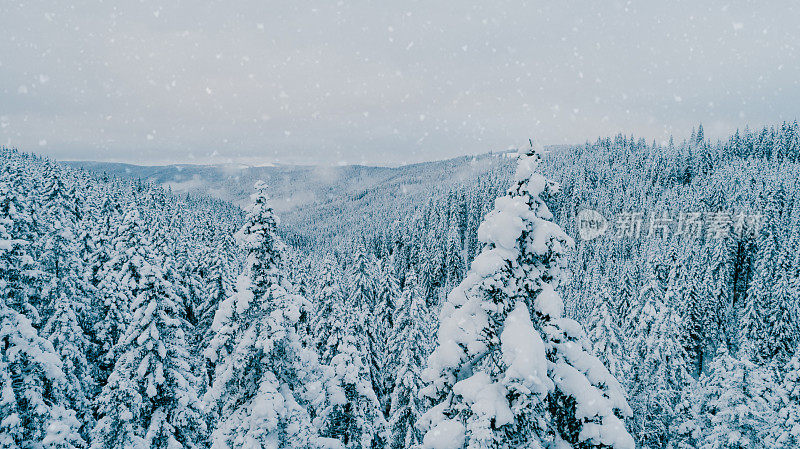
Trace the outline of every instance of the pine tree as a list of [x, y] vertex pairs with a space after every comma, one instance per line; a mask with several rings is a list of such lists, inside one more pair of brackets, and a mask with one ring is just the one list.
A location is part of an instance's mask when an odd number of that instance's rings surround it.
[[13, 228], [11, 220], [1, 219], [0, 224], [0, 269], [3, 275], [0, 279], [0, 375], [0, 447], [9, 448], [46, 447], [65, 448], [81, 448], [86, 444], [79, 433], [80, 424], [63, 391], [68, 384], [61, 360], [50, 342], [40, 336], [28, 318], [19, 311], [17, 301], [6, 280], [19, 279], [22, 266], [10, 264], [16, 259], [7, 257], [14, 247], [26, 243], [19, 239], [14, 239], [7, 229]]
[[372, 387], [362, 339], [357, 338], [351, 324], [346, 324], [342, 338], [337, 345], [336, 353], [331, 360], [330, 365], [333, 374], [328, 389], [331, 406], [322, 413], [326, 418], [322, 424], [324, 436], [338, 439], [348, 448], [376, 448], [383, 447], [387, 438], [387, 426], [379, 400]]
[[633, 411], [632, 428], [642, 447], [664, 447], [669, 443], [671, 436], [671, 427], [677, 413], [676, 408], [681, 400], [681, 392], [691, 382], [686, 366], [686, 355], [680, 339], [682, 333], [680, 317], [672, 307], [668, 306], [670, 291], [663, 292], [655, 275], [642, 290], [640, 300], [640, 309], [637, 314], [637, 326], [634, 332], [635, 339], [631, 347], [629, 363], [631, 367], [629, 399]]
[[132, 320], [115, 348], [116, 363], [97, 401], [98, 422], [92, 432], [92, 448], [147, 448], [191, 449], [204, 447], [206, 429], [201, 404], [196, 392], [200, 383], [192, 372], [191, 359], [186, 339], [188, 324], [181, 316], [180, 304], [172, 286], [155, 267], [146, 263], [140, 267], [141, 288], [132, 306]]
[[618, 379], [625, 379], [630, 369], [626, 364], [626, 348], [624, 342], [624, 338], [613, 314], [612, 299], [606, 283], [602, 284], [598, 293], [595, 308], [589, 322], [588, 330], [588, 337], [592, 343], [593, 351], [608, 369], [613, 376]]
[[88, 359], [96, 352], [82, 324], [85, 320], [85, 303], [76, 301], [73, 290], [61, 291], [55, 299], [54, 309], [51, 317], [42, 329], [42, 333], [46, 336], [53, 346], [55, 351], [61, 358], [66, 379], [64, 392], [81, 425], [81, 434], [86, 440], [94, 422], [92, 414], [91, 399], [97, 392], [95, 367]]
[[77, 240], [76, 230], [77, 214], [77, 208], [74, 188], [70, 189], [64, 184], [60, 172], [53, 166], [49, 166], [46, 175], [43, 197], [45, 226], [44, 234], [45, 238], [42, 244], [43, 253], [46, 257], [43, 266], [51, 277], [51, 289], [55, 290], [54, 294], [58, 296], [58, 290], [66, 279], [70, 280], [75, 276], [78, 263], [76, 246]]
[[444, 264], [445, 266], [445, 281], [444, 285], [452, 288], [463, 279], [466, 269], [462, 247], [456, 228], [451, 227], [447, 235]]
[[343, 306], [343, 295], [341, 289], [339, 267], [332, 259], [327, 257], [322, 261], [319, 271], [319, 278], [313, 295], [315, 306], [314, 328], [315, 346], [319, 354], [322, 363], [329, 364], [335, 352], [343, 333], [343, 316], [340, 310]]
[[427, 383], [425, 392], [436, 404], [424, 415], [423, 424], [428, 428], [423, 442], [430, 447], [513, 447], [542, 445], [557, 441], [573, 447], [633, 447], [633, 441], [619, 418], [630, 412], [621, 387], [599, 360], [588, 351], [589, 343], [579, 324], [562, 316], [564, 304], [555, 290], [564, 279], [564, 252], [573, 242], [557, 225], [549, 221], [552, 215], [539, 195], [554, 193], [557, 187], [536, 172], [541, 157], [539, 152], [532, 149], [521, 154], [514, 183], [506, 196], [495, 201], [495, 208], [479, 227], [478, 237], [487, 245], [474, 261], [464, 281], [451, 292], [441, 312], [437, 347], [429, 358], [424, 377]]
[[339, 439], [348, 448], [382, 448], [388, 439], [387, 425], [377, 389], [380, 389], [379, 355], [373, 349], [376, 345], [376, 337], [372, 323], [374, 315], [375, 292], [367, 256], [360, 250], [354, 261], [350, 276], [352, 286], [350, 294], [342, 306], [333, 308], [335, 316], [328, 347], [332, 375], [329, 386], [330, 406], [324, 411], [323, 436]]
[[130, 307], [141, 290], [142, 272], [153, 252], [148, 235], [145, 230], [138, 209], [131, 209], [125, 215], [121, 225], [112, 241], [113, 248], [112, 257], [106, 262], [101, 275], [102, 280], [98, 286], [102, 301], [102, 309], [95, 330], [104, 355], [101, 365], [103, 371], [108, 372], [112, 369], [116, 356], [115, 347], [129, 323], [132, 311]]
[[780, 194], [775, 194], [770, 197], [767, 208], [767, 223], [761, 231], [757, 241], [757, 252], [754, 273], [753, 277], [748, 287], [740, 324], [742, 329], [740, 346], [753, 347], [756, 351], [756, 356], [760, 358], [769, 358], [770, 348], [772, 342], [764, 338], [769, 332], [767, 325], [771, 316], [772, 294], [771, 286], [774, 282], [776, 270], [776, 262], [779, 250], [778, 243], [778, 221], [779, 209], [783, 205], [777, 204], [781, 196]]
[[776, 447], [800, 447], [800, 346], [795, 351], [794, 355], [783, 369], [783, 377], [779, 391], [780, 393], [780, 402], [778, 403], [777, 418], [777, 422], [774, 428], [773, 437]]
[[773, 421], [772, 412], [767, 398], [776, 390], [769, 373], [745, 359], [735, 358], [729, 354], [725, 346], [720, 346], [716, 356], [709, 366], [709, 372], [702, 376], [697, 386], [691, 390], [684, 406], [687, 410], [676, 428], [682, 439], [680, 447], [706, 449], [725, 449], [761, 447], [768, 447], [769, 434]]
[[[699, 377], [703, 370], [707, 348], [711, 345], [713, 338], [711, 334], [713, 315], [713, 309], [709, 303], [709, 296], [704, 294], [704, 287], [699, 282], [701, 278], [699, 269], [694, 269], [683, 283], [683, 296], [677, 300], [683, 308], [683, 327], [681, 337], [686, 355], [687, 364], [691, 367], [690, 373], [695, 377]], [[670, 285], [671, 291], [676, 286]]]
[[[40, 265], [37, 261], [31, 244], [38, 236], [33, 220], [28, 210], [23, 193], [15, 190], [10, 183], [0, 182], [0, 219], [5, 230], [14, 243], [8, 245], [0, 256], [2, 260], [0, 267], [0, 288], [7, 305], [22, 313], [34, 323], [38, 322], [40, 318], [40, 312], [36, 305], [42, 303], [43, 278]], [[3, 173], [5, 179], [13, 179], [17, 177], [14, 171]]]
[[63, 174], [56, 166], [48, 165], [45, 175], [43, 203], [46, 207], [44, 217], [45, 237], [42, 244], [44, 259], [43, 267], [50, 277], [46, 288], [48, 300], [45, 310], [46, 321], [41, 332], [52, 344], [62, 360], [67, 380], [65, 393], [70, 402], [70, 407], [78, 413], [77, 417], [82, 424], [81, 433], [84, 438], [88, 438], [88, 433], [94, 424], [89, 400], [96, 394], [94, 366], [88, 360], [95, 351], [83, 326], [94, 318], [90, 310], [91, 296], [94, 292], [84, 274], [78, 238], [78, 198], [74, 188], [67, 187], [63, 179]]
[[714, 348], [724, 343], [731, 351], [735, 346], [735, 330], [734, 323], [735, 317], [733, 308], [734, 304], [733, 266], [731, 242], [731, 238], [718, 238], [711, 241], [711, 247], [708, 252], [702, 283], [706, 295], [710, 304], [712, 328], [710, 333], [714, 340], [713, 344]]
[[[765, 333], [762, 337], [761, 354], [763, 358], [773, 363], [784, 364], [790, 359], [800, 340], [800, 319], [797, 315], [798, 302], [800, 297], [800, 291], [796, 290], [795, 279], [798, 275], [792, 273], [792, 262], [785, 250], [780, 252], [776, 263], [775, 272], [776, 278], [771, 288], [767, 321], [762, 324]], [[796, 251], [797, 247], [791, 250]]]
[[212, 408], [212, 420], [216, 422], [211, 437], [212, 448], [246, 448], [267, 445], [274, 447], [310, 447], [317, 443], [316, 427], [312, 426], [309, 408], [323, 406], [324, 392], [315, 352], [301, 344], [298, 328], [302, 310], [310, 307], [305, 299], [293, 293], [285, 271], [285, 246], [277, 234], [278, 221], [269, 205], [265, 185], [259, 182], [244, 225], [236, 236], [240, 245], [247, 253], [244, 273], [238, 279], [235, 293], [220, 304], [211, 327], [215, 335], [205, 353], [213, 372], [211, 385], [206, 394], [206, 401]]
[[430, 336], [425, 331], [424, 325], [431, 319], [426, 309], [424, 296], [418, 287], [415, 273], [411, 271], [405, 276], [405, 285], [394, 315], [394, 324], [389, 342], [389, 352], [392, 356], [393, 362], [386, 368], [395, 378], [391, 389], [390, 408], [388, 424], [391, 434], [388, 446], [393, 449], [418, 448], [422, 442], [422, 432], [416, 427], [421, 418], [424, 406], [420, 397], [420, 393], [424, 385], [421, 375], [427, 353], [427, 342]]
[[376, 393], [380, 393], [379, 400], [388, 417], [392, 384], [391, 373], [388, 368], [393, 355], [390, 351], [389, 340], [394, 324], [394, 312], [396, 308], [399, 295], [398, 279], [392, 271], [391, 264], [381, 263], [378, 267], [380, 278], [377, 288], [377, 300], [371, 321], [371, 330], [373, 337], [372, 346], [375, 362], [375, 373]]
[[230, 260], [232, 256], [226, 242], [231, 236], [219, 236], [224, 242], [214, 248], [210, 249], [208, 253], [203, 259], [208, 264], [202, 269], [204, 285], [203, 289], [204, 301], [199, 308], [199, 321], [196, 332], [202, 348], [206, 348], [214, 335], [211, 329], [216, 312], [220, 304], [233, 293], [233, 275]]
[[381, 370], [384, 357], [384, 341], [381, 341], [376, 323], [378, 300], [378, 287], [375, 282], [376, 260], [362, 249], [358, 251], [352, 262], [348, 275], [350, 286], [347, 301], [348, 307], [357, 312], [355, 316], [356, 321], [352, 328], [354, 333], [350, 335], [357, 339], [366, 339], [357, 345], [363, 349], [367, 366], [369, 370], [369, 377], [372, 384], [372, 389], [379, 399], [383, 399], [383, 382]]
[[618, 290], [616, 305], [614, 312], [620, 331], [627, 335], [635, 328], [635, 322], [634, 317], [637, 306], [639, 288], [637, 286], [635, 277], [630, 268], [626, 265], [623, 269]]

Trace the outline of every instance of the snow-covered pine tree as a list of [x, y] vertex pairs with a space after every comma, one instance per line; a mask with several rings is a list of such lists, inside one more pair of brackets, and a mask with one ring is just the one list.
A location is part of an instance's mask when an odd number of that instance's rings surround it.
[[[699, 377], [704, 368], [706, 354], [713, 341], [711, 330], [714, 326], [714, 320], [713, 313], [715, 309], [710, 302], [711, 297], [705, 294], [705, 285], [700, 284], [702, 277], [700, 268], [696, 266], [691, 269], [686, 279], [681, 281], [681, 296], [677, 298], [678, 306], [683, 308], [681, 340], [686, 354], [687, 368], [695, 378]], [[670, 284], [670, 294], [674, 291], [675, 286]]]
[[41, 296], [43, 281], [42, 271], [30, 243], [39, 237], [32, 217], [29, 211], [28, 198], [19, 190], [20, 186], [19, 172], [12, 167], [5, 166], [0, 181], [0, 219], [4, 220], [4, 224], [7, 234], [12, 236], [16, 244], [11, 245], [2, 253], [3, 265], [0, 269], [0, 278], [3, 282], [0, 288], [8, 306], [22, 313], [34, 323], [38, 322], [40, 318], [39, 309], [34, 305], [43, 303]]
[[798, 346], [795, 351], [794, 355], [782, 370], [783, 377], [779, 391], [780, 395], [780, 399], [777, 409], [777, 421], [773, 431], [773, 439], [776, 447], [783, 448], [787, 448], [800, 447], [800, 346]]
[[93, 286], [97, 287], [102, 280], [104, 266], [113, 256], [114, 249], [112, 240], [122, 218], [122, 214], [118, 200], [112, 196], [111, 192], [103, 192], [102, 201], [97, 204], [90, 204], [86, 217], [91, 238], [92, 253], [86, 258], [85, 265], [86, 273]]
[[[200, 317], [202, 314], [203, 306], [209, 302], [207, 298], [206, 283], [203, 277], [204, 273], [199, 261], [200, 258], [195, 256], [195, 248], [191, 249], [184, 247], [179, 252], [173, 266], [172, 274], [183, 287], [186, 313], [186, 319], [196, 328], [200, 321]], [[199, 335], [194, 334], [191, 340], [193, 343], [199, 340]]]
[[573, 242], [551, 219], [552, 215], [539, 195], [554, 193], [558, 187], [536, 172], [541, 156], [534, 148], [521, 152], [514, 182], [507, 195], [495, 201], [495, 209], [486, 216], [478, 231], [479, 239], [487, 245], [475, 259], [464, 281], [451, 292], [441, 312], [437, 347], [429, 358], [424, 378], [428, 383], [424, 391], [436, 404], [424, 415], [423, 424], [427, 429], [423, 443], [430, 448], [494, 448], [539, 447], [553, 442], [565, 447], [600, 447], [633, 448], [633, 441], [620, 418], [630, 413], [622, 388], [596, 356], [591, 354], [586, 336], [578, 323], [562, 316], [563, 304], [556, 290], [565, 277], [563, 253]]
[[344, 318], [340, 310], [344, 306], [340, 282], [341, 276], [338, 264], [329, 257], [325, 257], [319, 267], [319, 276], [314, 291], [313, 298], [315, 305], [314, 328], [314, 342], [323, 364], [329, 364], [336, 351], [343, 331], [344, 322], [340, 320]]
[[[798, 304], [800, 300], [800, 291], [796, 290], [797, 285], [795, 281], [798, 274], [793, 272], [793, 257], [788, 253], [789, 249], [782, 249], [775, 264], [775, 278], [771, 287], [769, 301], [767, 322], [762, 323], [765, 333], [762, 337], [761, 354], [765, 361], [782, 366], [789, 361], [800, 340], [800, 316], [798, 316]], [[793, 247], [791, 251], [796, 252], [798, 247]]]
[[111, 243], [113, 247], [111, 258], [104, 264], [100, 282], [97, 287], [102, 299], [102, 309], [99, 314], [100, 318], [95, 326], [96, 335], [104, 355], [101, 365], [103, 372], [110, 372], [115, 362], [115, 347], [129, 323], [132, 310], [130, 308], [141, 289], [142, 272], [153, 252], [147, 232], [144, 227], [139, 211], [131, 208], [125, 215]]
[[85, 442], [79, 433], [80, 423], [63, 392], [68, 383], [61, 360], [50, 342], [40, 336], [28, 318], [21, 312], [9, 280], [19, 279], [25, 267], [14, 263], [19, 260], [8, 256], [16, 246], [28, 243], [14, 237], [6, 230], [13, 227], [11, 220], [3, 217], [0, 221], [0, 310], [0, 409], [0, 448], [27, 448], [48, 447], [64, 449], [84, 447]]
[[85, 276], [78, 242], [78, 212], [76, 191], [65, 184], [62, 171], [56, 166], [48, 164], [45, 174], [43, 201], [46, 209], [44, 214], [43, 267], [49, 278], [46, 290], [49, 298], [45, 307], [45, 322], [41, 334], [51, 342], [62, 360], [67, 381], [65, 393], [82, 424], [81, 434], [85, 439], [93, 426], [90, 400], [96, 393], [94, 366], [88, 360], [96, 352], [83, 325], [92, 322], [91, 295], [95, 293]]
[[733, 295], [734, 291], [733, 278], [733, 262], [732, 257], [734, 244], [730, 235], [723, 238], [712, 239], [709, 243], [711, 247], [708, 250], [704, 264], [705, 269], [702, 280], [703, 290], [708, 298], [711, 311], [710, 321], [712, 325], [710, 332], [712, 336], [714, 349], [724, 343], [731, 351], [735, 346], [735, 338], [736, 330], [734, 326], [735, 317], [733, 307]]
[[672, 294], [670, 290], [664, 292], [657, 277], [654, 267], [649, 281], [642, 290], [639, 301], [639, 310], [637, 314], [637, 324], [629, 353], [630, 357], [631, 374], [629, 378], [629, 401], [633, 410], [632, 429], [641, 447], [666, 447], [671, 438], [671, 427], [677, 413], [676, 408], [680, 401], [682, 390], [691, 382], [686, 366], [686, 355], [680, 339], [682, 330], [681, 321], [677, 312], [666, 303], [675, 301], [667, 298]]
[[[347, 304], [356, 314], [357, 321], [351, 329], [355, 332], [352, 336], [357, 339], [365, 339], [364, 343], [357, 345], [363, 349], [373, 390], [380, 400], [384, 399], [382, 364], [385, 357], [385, 341], [380, 341], [379, 330], [382, 326], [377, 325], [378, 287], [376, 283], [376, 274], [379, 269], [378, 262], [371, 254], [367, 254], [365, 249], [361, 248], [352, 260], [350, 269], [348, 273], [349, 289]], [[390, 320], [386, 320], [384, 324]]]
[[329, 358], [332, 375], [329, 385], [330, 404], [323, 414], [321, 421], [324, 436], [338, 439], [348, 448], [383, 448], [388, 440], [388, 427], [376, 388], [380, 388], [377, 355], [373, 351], [375, 340], [374, 328], [372, 324], [375, 288], [370, 273], [371, 269], [364, 251], [358, 251], [350, 273], [351, 293], [341, 307], [334, 306], [326, 359]]
[[42, 332], [52, 344], [56, 352], [61, 358], [66, 379], [64, 387], [64, 393], [81, 424], [81, 436], [88, 441], [89, 433], [94, 424], [91, 400], [97, 393], [95, 365], [88, 360], [95, 352], [95, 348], [81, 323], [87, 322], [88, 311], [86, 303], [78, 300], [81, 296], [75, 294], [74, 289], [59, 289], [58, 295], [54, 299], [52, 315], [43, 327]]
[[611, 374], [623, 383], [630, 370], [627, 364], [628, 360], [625, 343], [625, 339], [618, 325], [618, 319], [614, 315], [611, 293], [606, 283], [601, 283], [598, 291], [594, 309], [588, 324], [588, 337], [592, 343], [593, 351], [608, 369]]
[[632, 272], [632, 268], [627, 264], [621, 268], [621, 273], [616, 295], [617, 299], [614, 310], [614, 315], [617, 319], [617, 323], [621, 332], [625, 335], [630, 335], [630, 333], [635, 327], [635, 322], [634, 318], [637, 307], [638, 295], [639, 289], [636, 283], [636, 277]]
[[447, 235], [444, 257], [445, 271], [445, 275], [444, 286], [454, 287], [463, 277], [466, 271], [466, 264], [464, 260], [463, 250], [456, 227], [451, 227]]
[[301, 344], [298, 328], [302, 309], [309, 307], [305, 299], [293, 293], [284, 267], [285, 247], [277, 233], [278, 220], [269, 204], [265, 185], [259, 181], [244, 225], [236, 236], [239, 244], [247, 253], [244, 271], [238, 279], [235, 293], [219, 305], [212, 327], [215, 334], [204, 354], [213, 370], [212, 383], [205, 395], [205, 400], [211, 407], [214, 426], [211, 436], [211, 448], [292, 447], [312, 447], [319, 443], [316, 427], [312, 426], [310, 410], [324, 405], [324, 391], [316, 353]]
[[432, 317], [425, 307], [425, 298], [417, 283], [416, 274], [410, 270], [405, 277], [405, 284], [394, 315], [394, 324], [389, 341], [389, 351], [392, 356], [391, 364], [387, 368], [394, 381], [391, 389], [389, 418], [390, 440], [387, 447], [394, 449], [417, 448], [422, 444], [422, 434], [417, 425], [421, 418], [424, 407], [420, 393], [424, 385], [421, 376], [425, 358], [428, 353], [429, 335], [425, 327]]
[[394, 325], [394, 314], [399, 297], [399, 282], [393, 270], [391, 263], [379, 263], [378, 268], [379, 281], [376, 290], [377, 299], [371, 323], [373, 337], [372, 348], [376, 365], [375, 372], [376, 393], [380, 392], [379, 399], [386, 416], [388, 416], [391, 390], [393, 384], [392, 373], [388, 368], [393, 355], [390, 351], [389, 341]]
[[767, 202], [766, 223], [762, 228], [757, 240], [757, 250], [753, 277], [748, 286], [741, 318], [739, 323], [741, 328], [740, 346], [754, 348], [756, 358], [768, 358], [773, 343], [764, 337], [770, 332], [767, 326], [772, 312], [770, 308], [772, 301], [772, 285], [775, 278], [776, 262], [779, 252], [778, 236], [780, 231], [778, 225], [778, 209], [783, 206], [776, 203], [775, 195], [782, 197], [779, 193], [770, 196]]
[[139, 267], [141, 278], [139, 292], [131, 306], [133, 311], [131, 321], [115, 348], [116, 362], [106, 384], [96, 401], [98, 421], [92, 432], [92, 448], [99, 449], [112, 447], [136, 449], [144, 447], [170, 449], [198, 449], [204, 447], [206, 429], [201, 403], [197, 395], [199, 381], [192, 372], [191, 357], [186, 339], [188, 324], [182, 317], [181, 305], [172, 285], [165, 280], [162, 273], [148, 262]]
[[322, 427], [324, 436], [338, 439], [347, 449], [376, 449], [384, 447], [389, 437], [388, 428], [379, 399], [373, 388], [368, 362], [367, 337], [357, 329], [364, 329], [364, 323], [358, 323], [363, 319], [359, 310], [348, 307], [344, 307], [339, 310], [343, 325], [334, 354], [330, 362], [331, 377], [328, 384], [329, 405], [321, 414], [321, 418], [317, 421]]
[[769, 401], [777, 388], [769, 371], [754, 364], [745, 358], [737, 358], [732, 356], [724, 345], [719, 347], [716, 356], [709, 366], [708, 372], [703, 374], [697, 385], [688, 390], [689, 393], [683, 404], [684, 411], [680, 416], [673, 430], [677, 431], [676, 445], [681, 448], [716, 449], [740, 449], [760, 447], [764, 448], [771, 447], [770, 431], [774, 423], [774, 416]]
[[43, 257], [43, 268], [50, 276], [50, 285], [48, 290], [55, 291], [54, 295], [58, 295], [58, 290], [66, 280], [72, 280], [77, 263], [77, 252], [75, 246], [77, 242], [76, 233], [76, 202], [74, 189], [69, 193], [56, 166], [48, 164], [45, 174], [45, 182], [42, 200], [45, 209], [42, 214], [44, 219], [44, 238], [41, 244]]
[[199, 315], [199, 322], [196, 331], [201, 342], [201, 347], [206, 348], [214, 335], [211, 329], [216, 312], [220, 304], [233, 293], [234, 273], [231, 261], [232, 257], [229, 240], [233, 238], [229, 236], [216, 236], [221, 242], [210, 248], [203, 258], [203, 274], [205, 302], [200, 306]]

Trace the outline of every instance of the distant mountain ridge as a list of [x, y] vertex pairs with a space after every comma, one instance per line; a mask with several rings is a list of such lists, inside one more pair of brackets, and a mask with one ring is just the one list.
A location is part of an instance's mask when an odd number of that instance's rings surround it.
[[330, 221], [331, 237], [342, 227], [361, 226], [369, 219], [367, 210], [371, 204], [391, 204], [396, 214], [409, 213], [429, 198], [435, 197], [456, 188], [474, 184], [489, 172], [499, 169], [510, 174], [512, 152], [500, 152], [392, 167], [354, 165], [325, 167], [319, 166], [287, 165], [262, 166], [177, 164], [162, 166], [144, 166], [120, 163], [85, 161], [65, 161], [64, 164], [99, 174], [125, 178], [136, 178], [168, 188], [173, 192], [209, 195], [242, 207], [248, 204], [253, 185], [258, 179], [267, 182], [273, 206], [278, 213], [285, 227], [299, 235], [308, 235], [305, 231], [310, 225], [318, 229], [320, 221]]

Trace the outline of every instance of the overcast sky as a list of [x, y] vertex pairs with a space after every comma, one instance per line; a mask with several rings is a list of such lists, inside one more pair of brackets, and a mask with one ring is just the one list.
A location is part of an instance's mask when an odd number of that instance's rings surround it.
[[505, 149], [533, 137], [545, 144], [577, 143], [620, 132], [664, 141], [670, 132], [683, 139], [699, 121], [711, 137], [722, 136], [736, 128], [797, 119], [800, 102], [800, 10], [795, 1], [741, 2], [673, 1], [373, 1], [106, 1], [0, 1], [0, 143], [64, 159], [112, 160], [139, 163], [350, 163], [397, 164]]

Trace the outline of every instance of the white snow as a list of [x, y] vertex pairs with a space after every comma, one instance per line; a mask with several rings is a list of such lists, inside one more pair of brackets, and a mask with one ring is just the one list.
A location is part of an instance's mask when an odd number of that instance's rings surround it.
[[513, 422], [514, 417], [509, 407], [506, 397], [506, 390], [502, 385], [495, 382], [484, 372], [478, 372], [472, 376], [456, 383], [453, 387], [453, 392], [463, 397], [465, 402], [470, 405], [471, 409], [476, 415], [484, 417], [488, 419], [494, 419], [497, 426], [501, 426]]
[[445, 419], [439, 423], [425, 434], [423, 442], [425, 449], [461, 449], [465, 441], [465, 427], [459, 422], [449, 419]]
[[507, 316], [501, 338], [503, 361], [508, 365], [504, 382], [519, 382], [528, 389], [537, 394], [544, 395], [552, 389], [553, 384], [547, 376], [547, 363], [544, 344], [540, 336], [533, 327], [528, 309], [523, 302], [518, 302], [514, 310]]
[[560, 317], [563, 313], [563, 302], [559, 294], [554, 290], [550, 284], [543, 284], [541, 290], [534, 301], [534, 307], [540, 314], [554, 318]]

